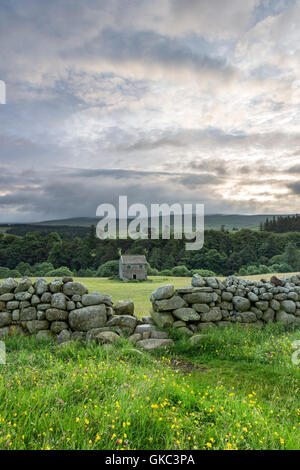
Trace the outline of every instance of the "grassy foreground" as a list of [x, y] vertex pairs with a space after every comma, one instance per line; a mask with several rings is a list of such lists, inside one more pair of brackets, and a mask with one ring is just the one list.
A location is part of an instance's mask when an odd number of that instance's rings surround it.
[[95, 344], [85, 345], [76, 342], [60, 350], [53, 342], [38, 342], [33, 338], [6, 338], [7, 365], [0, 365], [0, 449], [254, 449], [300, 449], [300, 417], [299, 402], [300, 368], [291, 361], [293, 340], [300, 339], [300, 332], [289, 332], [276, 324], [261, 332], [238, 328], [206, 332], [200, 344], [192, 346], [183, 338], [177, 339], [176, 345], [167, 352], [139, 352], [123, 340], [118, 344], [104, 348]]

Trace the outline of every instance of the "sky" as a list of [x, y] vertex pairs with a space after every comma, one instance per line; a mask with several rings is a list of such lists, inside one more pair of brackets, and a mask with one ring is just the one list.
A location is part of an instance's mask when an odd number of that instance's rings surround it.
[[84, 0], [0, 0], [0, 79], [6, 83], [7, 104], [0, 104], [0, 222], [25, 222], [83, 216], [95, 216], [98, 205], [104, 203], [116, 204], [120, 195], [127, 195], [129, 203], [204, 203], [206, 213], [278, 214], [299, 212], [300, 186], [300, 0]]

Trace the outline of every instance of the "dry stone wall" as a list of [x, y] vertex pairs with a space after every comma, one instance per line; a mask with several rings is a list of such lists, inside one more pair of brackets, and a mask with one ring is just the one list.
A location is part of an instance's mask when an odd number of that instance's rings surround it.
[[162, 286], [152, 293], [151, 298], [153, 309], [151, 314], [155, 324], [162, 328], [175, 328], [184, 333], [191, 336], [198, 332], [207, 328], [224, 327], [236, 323], [247, 327], [262, 328], [270, 322], [280, 322], [286, 325], [300, 326], [300, 275], [279, 279], [273, 276], [270, 282], [263, 280], [259, 281], [246, 280], [231, 276], [224, 281], [212, 278], [207, 278], [196, 275], [192, 279], [192, 286], [175, 290], [173, 285]]
[[112, 296], [95, 292], [89, 293], [87, 287], [83, 283], [73, 282], [73, 278], [56, 279], [49, 283], [44, 279], [38, 279], [34, 283], [27, 277], [18, 282], [10, 278], [0, 284], [0, 339], [13, 334], [24, 335], [34, 335], [40, 339], [51, 337], [56, 339], [58, 343], [65, 344], [73, 340], [84, 340], [88, 342], [94, 340], [100, 344], [113, 343], [121, 337], [126, 337], [131, 342], [136, 344], [145, 349], [152, 349], [156, 347], [164, 347], [174, 343], [168, 338], [168, 334], [157, 329], [151, 317], [144, 317], [142, 321], [134, 315], [134, 304], [132, 300], [122, 300], [114, 305]]

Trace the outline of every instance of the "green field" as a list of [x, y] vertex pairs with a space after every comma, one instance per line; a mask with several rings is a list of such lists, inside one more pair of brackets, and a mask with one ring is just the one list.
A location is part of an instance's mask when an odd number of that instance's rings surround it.
[[299, 403], [300, 368], [291, 361], [293, 340], [300, 339], [300, 332], [285, 332], [278, 324], [263, 331], [245, 330], [240, 327], [217, 331], [211, 330], [204, 334], [201, 344], [191, 346], [186, 339], [177, 339], [174, 347], [166, 352], [139, 352], [124, 340], [106, 348], [93, 344], [74, 343], [60, 350], [53, 341], [39, 343], [33, 338], [6, 338], [7, 365], [0, 365], [0, 449], [204, 449], [299, 449], [300, 428]]
[[[167, 351], [144, 352], [122, 339], [117, 343], [107, 347], [76, 342], [61, 349], [53, 340], [40, 342], [34, 338], [10, 337], [5, 339], [7, 354], [7, 365], [0, 365], [0, 449], [208, 449], [300, 449], [300, 411], [299, 406], [300, 366], [292, 363], [293, 342], [300, 339], [300, 331], [289, 330], [275, 323], [259, 331], [245, 329], [236, 325], [232, 328], [207, 330], [198, 345], [192, 345], [176, 331], [171, 332], [176, 344]], [[136, 305], [136, 313], [140, 316], [148, 313], [150, 305], [149, 296], [158, 285], [173, 283], [177, 287], [191, 284], [189, 278], [152, 278], [146, 283], [123, 283], [106, 279], [81, 279], [90, 289], [112, 294], [115, 301], [122, 298], [132, 298]]]

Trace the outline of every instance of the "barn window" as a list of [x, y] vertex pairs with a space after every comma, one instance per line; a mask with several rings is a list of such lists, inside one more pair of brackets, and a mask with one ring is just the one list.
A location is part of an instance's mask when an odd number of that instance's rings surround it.
[[129, 265], [128, 264], [127, 269], [131, 269], [131, 266]]
[[139, 265], [139, 266], [140, 271], [143, 267], [142, 265]]

